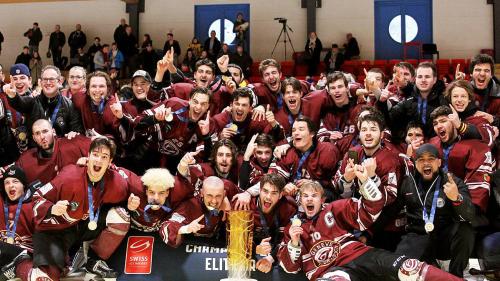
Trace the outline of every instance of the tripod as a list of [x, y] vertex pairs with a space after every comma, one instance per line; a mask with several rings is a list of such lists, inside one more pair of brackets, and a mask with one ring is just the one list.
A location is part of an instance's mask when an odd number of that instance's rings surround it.
[[[289, 29], [292, 33], [293, 31], [287, 24], [287, 20], [285, 19], [280, 19], [279, 22], [283, 25], [280, 33], [277, 39], [271, 54], [271, 57], [273, 57], [273, 55], [278, 44], [281, 40], [280, 40], [283, 35], [284, 50], [285, 52], [285, 61], [287, 58], [287, 42], [289, 43], [294, 53], [295, 51], [292, 42], [289, 35], [288, 31]], [[287, 40], [288, 38], [288, 42]]]

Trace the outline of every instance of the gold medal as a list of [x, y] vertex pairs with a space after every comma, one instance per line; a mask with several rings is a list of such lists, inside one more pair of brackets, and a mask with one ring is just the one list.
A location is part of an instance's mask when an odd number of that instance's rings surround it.
[[425, 229], [427, 233], [429, 233], [433, 231], [434, 229], [434, 224], [430, 222], [426, 222], [428, 223], [425, 223], [424, 229]]
[[18, 135], [18, 139], [22, 141], [25, 141], [27, 136], [26, 137], [26, 133], [24, 132], [20, 132]]
[[236, 132], [238, 131], [238, 126], [236, 124], [232, 124], [230, 127], [230, 129]]
[[93, 231], [94, 230], [98, 229], [97, 228], [97, 222], [95, 221], [89, 221], [88, 225], [88, 229]]
[[14, 244], [14, 238], [12, 237], [8, 237], [7, 239], [7, 243], [12, 244]]
[[173, 119], [173, 115], [171, 112], [169, 115], [165, 116], [165, 121], [167, 122], [171, 122]]
[[291, 221], [292, 226], [301, 226], [301, 220], [297, 218], [292, 219], [292, 223]]

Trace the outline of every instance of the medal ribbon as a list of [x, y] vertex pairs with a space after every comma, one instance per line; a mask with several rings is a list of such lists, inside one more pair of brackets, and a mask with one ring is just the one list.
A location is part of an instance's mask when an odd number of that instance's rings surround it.
[[[145, 206], [144, 211], [144, 218], [146, 222], [150, 222], [151, 221], [148, 214], [147, 215], [147, 211], [156, 205], [150, 204], [149, 204]], [[167, 206], [163, 205], [161, 207], [162, 211], [163, 210], [167, 213], [171, 212], [172, 209]]]
[[299, 162], [295, 176], [295, 181], [301, 179], [302, 173], [302, 171], [301, 170], [303, 165], [311, 153], [314, 147], [314, 145], [304, 153], [301, 157], [299, 161]]
[[443, 159], [444, 157], [443, 170], [446, 172], [448, 172], [449, 155], [451, 151], [452, 147], [453, 149], [454, 144], [453, 144], [446, 148], [443, 148]]
[[441, 179], [439, 175], [436, 181], [435, 190], [434, 192], [431, 209], [429, 215], [427, 215], [426, 201], [426, 197], [425, 196], [422, 206], [423, 204], [423, 211], [422, 209], [423, 215], [423, 219], [425, 223], [425, 224], [430, 223], [432, 224], [434, 220], [436, 208], [437, 206], [437, 201], [439, 193], [439, 188], [441, 183]]
[[[90, 221], [95, 221], [96, 223], [99, 216], [100, 210], [100, 206], [97, 210], [95, 214], [94, 212], [93, 199], [93, 195], [92, 190], [93, 186], [91, 182], [89, 180], [88, 185], [88, 191], [89, 211], [89, 217]], [[102, 179], [99, 184], [100, 190], [101, 193], [103, 190], [104, 184], [104, 180]]]
[[427, 100], [422, 100], [422, 99], [419, 95], [418, 100], [418, 109], [417, 109], [420, 116], [421, 116], [421, 120], [424, 125], [426, 124], [426, 120], [427, 104]]
[[16, 230], [22, 207], [22, 205], [24, 198], [24, 194], [19, 198], [17, 206], [14, 219], [12, 229], [10, 229], [9, 225], [8, 216], [9, 214], [8, 203], [5, 199], [4, 202], [4, 210], [5, 224], [7, 232], [7, 236], [10, 238], [14, 239], [15, 237]]
[[62, 99], [60, 95], [58, 97], [58, 102], [49, 120], [54, 127], [54, 125], [56, 120], [57, 114], [60, 108], [62, 103]]
[[172, 113], [175, 114], [177, 116], [180, 121], [184, 123], [188, 123], [189, 122], [188, 118], [186, 118], [180, 115], [181, 114], [187, 111], [188, 108], [187, 107], [183, 107], [178, 110]]

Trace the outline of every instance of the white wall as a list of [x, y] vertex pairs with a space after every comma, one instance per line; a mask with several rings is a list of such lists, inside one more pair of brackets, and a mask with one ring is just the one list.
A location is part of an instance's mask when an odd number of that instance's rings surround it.
[[493, 49], [494, 42], [493, 33], [493, 5], [489, 5], [486, 0], [478, 0], [474, 1], [466, 0], [433, 0], [433, 24], [434, 40], [437, 45], [440, 52], [440, 57], [445, 58], [471, 58], [482, 49]]
[[[21, 52], [24, 45], [28, 45], [28, 39], [23, 37], [23, 33], [32, 27], [33, 22], [38, 22], [44, 37], [40, 44], [40, 52], [44, 64], [52, 63], [52, 59], [47, 59], [45, 55], [48, 49], [49, 37], [51, 32], [53, 32], [55, 24], [60, 24], [63, 32], [68, 40], [69, 35], [75, 28], [76, 23], [80, 23], [89, 43], [93, 42], [94, 36], [99, 36], [105, 42], [112, 42], [114, 29], [119, 23], [121, 18], [129, 18], [125, 11], [125, 3], [117, 0], [88, 0], [86, 1], [75, 1], [32, 3], [6, 4], [0, 4], [0, 30], [5, 37], [5, 41], [2, 45], [2, 53], [0, 56], [0, 63], [6, 67], [14, 63], [17, 56]], [[69, 48], [67, 43], [63, 50], [63, 55], [69, 56]]]
[[[184, 52], [194, 33], [194, 5], [211, 4], [233, 4], [250, 3], [250, 12], [252, 56], [258, 61], [269, 56], [282, 26], [273, 18], [278, 17], [287, 17], [289, 26], [295, 31], [289, 34], [296, 51], [302, 51], [306, 40], [306, 9], [300, 8], [300, 0], [146, 0], [146, 12], [140, 15], [140, 41], [143, 33], [150, 33], [156, 48], [162, 48], [168, 31], [172, 31], [180, 42]], [[29, 41], [21, 35], [37, 20], [45, 36], [41, 44], [41, 54], [45, 56], [50, 34], [55, 24], [60, 24], [67, 37], [77, 23], [81, 23], [90, 43], [97, 34], [106, 43], [112, 42], [113, 33], [121, 18], [128, 18], [125, 9], [125, 2], [118, 0], [83, 0], [46, 3], [0, 4], [0, 28], [5, 38], [0, 63], [7, 67], [12, 64], [24, 45]], [[485, 0], [433, 0], [433, 36], [443, 58], [471, 57], [483, 48], [493, 48], [493, 20], [492, 5], [487, 5]], [[366, 59], [374, 59], [374, 0], [322, 0], [323, 7], [317, 10], [317, 32], [325, 47], [335, 42], [340, 45], [344, 43], [346, 33], [351, 32], [358, 40], [361, 50], [361, 58]], [[284, 60], [283, 43], [279, 43], [275, 53], [275, 59]], [[64, 55], [68, 56], [69, 47], [65, 46]], [[44, 58], [44, 64], [52, 61]]]

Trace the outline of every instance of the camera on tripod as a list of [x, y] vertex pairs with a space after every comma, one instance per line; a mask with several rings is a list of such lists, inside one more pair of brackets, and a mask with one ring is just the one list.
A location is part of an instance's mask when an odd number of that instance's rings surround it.
[[278, 20], [280, 24], [281, 23], [286, 23], [287, 21], [287, 19], [286, 18], [276, 17], [278, 18], [274, 18], [274, 20]]

